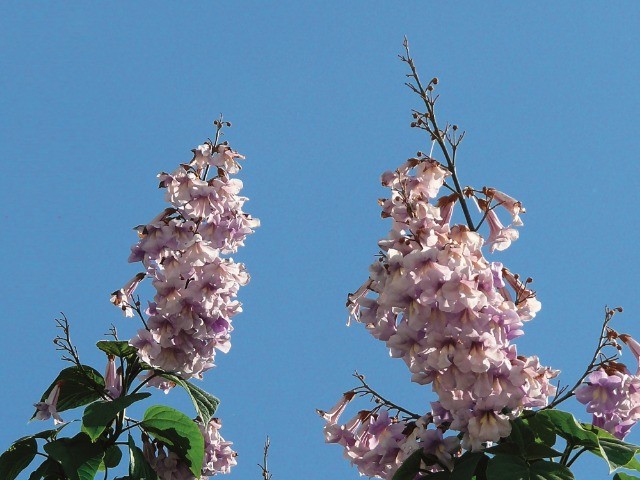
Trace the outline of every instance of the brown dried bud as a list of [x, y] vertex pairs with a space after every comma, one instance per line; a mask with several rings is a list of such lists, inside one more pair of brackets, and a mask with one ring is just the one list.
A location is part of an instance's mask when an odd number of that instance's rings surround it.
[[431, 80], [430, 84], [431, 83], [435, 85], [437, 85], [439, 81], [437, 77], [435, 77]]
[[457, 125], [453, 125], [452, 128], [455, 132], [456, 131], [458, 130], [458, 126]]

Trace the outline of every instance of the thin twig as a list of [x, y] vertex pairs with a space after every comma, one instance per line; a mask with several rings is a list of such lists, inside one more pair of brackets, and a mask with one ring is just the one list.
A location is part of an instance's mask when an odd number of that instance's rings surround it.
[[405, 414], [410, 418], [417, 420], [422, 417], [421, 416], [402, 407], [392, 402], [381, 395], [368, 385], [364, 376], [360, 374], [357, 371], [352, 375], [359, 380], [362, 386], [358, 387], [353, 390], [357, 395], [364, 396], [369, 395], [374, 397], [375, 401], [381, 405]]
[[263, 480], [269, 480], [273, 477], [268, 468], [268, 453], [270, 445], [270, 438], [267, 436], [265, 441], [263, 459], [263, 464], [258, 464], [258, 467], [261, 469], [262, 473]]

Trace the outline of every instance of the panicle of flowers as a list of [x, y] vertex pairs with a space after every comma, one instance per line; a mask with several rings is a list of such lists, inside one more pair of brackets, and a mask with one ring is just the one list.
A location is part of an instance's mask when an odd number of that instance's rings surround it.
[[[229, 352], [232, 318], [243, 309], [236, 299], [239, 288], [250, 280], [244, 265], [222, 255], [235, 252], [260, 223], [242, 210], [247, 198], [239, 195], [243, 185], [242, 181], [231, 176], [240, 170], [239, 160], [244, 158], [225, 143], [217, 143], [222, 125], [230, 123], [217, 121], [218, 131], [214, 142], [208, 141], [193, 150], [193, 159], [188, 163], [182, 164], [172, 173], [159, 173], [160, 187], [166, 190], [165, 198], [171, 205], [147, 224], [136, 227], [140, 240], [132, 248], [129, 262], [141, 262], [145, 271], [137, 275], [121, 289], [113, 293], [111, 301], [130, 317], [136, 312], [146, 324], [129, 343], [137, 348], [141, 359], [153, 367], [175, 373], [183, 378], [202, 378], [202, 373], [214, 366], [216, 351]], [[145, 320], [138, 301], [134, 296], [135, 287], [146, 277], [150, 277], [156, 293], [145, 312], [147, 316]], [[149, 383], [163, 387], [169, 386], [160, 379]]]
[[[412, 382], [430, 384], [438, 399], [433, 408], [433, 415], [438, 427], [462, 431], [462, 446], [466, 449], [477, 450], [508, 435], [511, 428], [509, 421], [526, 409], [545, 406], [556, 389], [549, 381], [559, 373], [540, 364], [537, 357], [519, 355], [512, 341], [523, 334], [522, 326], [540, 310], [540, 304], [529, 287], [530, 279], [524, 282], [500, 263], [487, 261], [482, 251], [485, 241], [481, 235], [467, 226], [451, 223], [453, 210], [460, 197], [457, 193], [436, 198], [451, 172], [432, 157], [420, 154], [402, 165], [395, 171], [382, 174], [382, 185], [391, 189], [391, 197], [380, 200], [383, 218], [392, 219], [392, 227], [387, 237], [378, 242], [381, 252], [378, 260], [371, 265], [369, 278], [349, 299], [347, 304], [352, 319], [364, 325], [374, 337], [386, 343], [392, 357], [401, 358], [412, 373]], [[499, 220], [494, 207], [503, 206], [516, 218], [524, 210], [518, 202], [493, 189], [484, 189], [485, 197], [476, 201], [489, 225], [489, 249], [503, 250], [517, 237], [512, 226], [504, 227]], [[467, 189], [465, 194], [475, 199], [481, 193]], [[492, 207], [490, 202], [497, 197], [502, 200]]]
[[575, 394], [578, 401], [586, 405], [587, 412], [592, 414], [592, 424], [608, 431], [620, 439], [624, 439], [631, 429], [640, 419], [640, 344], [630, 336], [626, 334], [618, 334], [610, 330], [609, 336], [614, 336], [622, 340], [629, 347], [639, 364], [637, 371], [633, 374], [624, 364], [611, 360], [605, 361], [594, 371], [589, 374], [586, 381], [576, 390]]
[[460, 440], [455, 436], [444, 437], [441, 429], [427, 427], [434, 422], [431, 413], [417, 419], [400, 417], [391, 415], [391, 409], [378, 406], [371, 410], [362, 410], [344, 424], [337, 423], [347, 405], [355, 397], [355, 391], [350, 391], [345, 393], [334, 407], [328, 412], [317, 410], [326, 422], [324, 432], [326, 442], [338, 444], [344, 448], [344, 455], [358, 470], [361, 475], [386, 479], [391, 479], [397, 470], [411, 454], [421, 449], [423, 453], [433, 459], [431, 465], [424, 465], [425, 469], [434, 472], [453, 468], [453, 458], [460, 453]]

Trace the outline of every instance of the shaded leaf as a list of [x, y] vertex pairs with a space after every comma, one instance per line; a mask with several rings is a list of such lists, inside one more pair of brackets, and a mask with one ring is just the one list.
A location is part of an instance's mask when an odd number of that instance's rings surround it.
[[57, 462], [51, 459], [46, 459], [35, 471], [30, 474], [29, 480], [39, 480], [43, 479], [48, 480], [64, 480], [64, 473], [61, 465]]
[[546, 445], [537, 443], [533, 443], [528, 445], [525, 452], [525, 457], [529, 460], [558, 457], [562, 456], [562, 452], [560, 452]]
[[613, 480], [640, 480], [640, 477], [633, 476], [622, 472], [621, 472], [614, 474]]
[[398, 469], [393, 476], [391, 480], [413, 480], [419, 472], [422, 458], [422, 451], [421, 449], [412, 453], [403, 463]]
[[535, 437], [535, 441], [538, 443], [543, 444], [549, 447], [553, 447], [556, 442], [556, 437], [555, 428], [552, 422], [546, 417], [534, 415], [522, 420], [530, 427]]
[[44, 449], [49, 456], [60, 463], [70, 480], [93, 480], [96, 473], [102, 462], [104, 451], [103, 447], [96, 443], [92, 443], [90, 438], [86, 433], [82, 432], [71, 438], [62, 438], [44, 445]]
[[157, 480], [157, 475], [144, 457], [143, 452], [135, 444], [133, 439], [130, 434], [128, 437], [128, 443], [130, 455], [129, 473], [130, 479], [141, 480]]
[[[59, 396], [56, 408], [59, 412], [85, 405], [101, 398], [104, 390], [105, 383], [101, 374], [91, 367], [87, 366], [73, 366], [62, 370], [42, 396], [40, 401], [45, 401], [54, 387], [58, 382], [62, 382]], [[35, 418], [36, 413], [35, 411], [31, 419]]]
[[0, 457], [0, 477], [4, 480], [13, 480], [31, 463], [35, 456], [37, 451], [37, 444], [35, 438], [30, 437], [19, 440], [11, 445]]
[[450, 476], [450, 480], [472, 480], [481, 461], [486, 461], [487, 459], [486, 455], [481, 452], [466, 452], [460, 457], [455, 459], [455, 464]]
[[156, 439], [160, 441], [187, 463], [191, 471], [197, 478], [200, 474], [204, 455], [204, 438], [197, 424], [184, 414], [170, 407], [162, 406], [151, 406], [145, 413], [140, 426]]
[[524, 459], [518, 456], [512, 455], [496, 454], [493, 458], [489, 459], [487, 467], [487, 478], [494, 480], [529, 480], [529, 465]]
[[498, 444], [486, 449], [485, 448], [485, 452], [492, 454], [501, 454], [522, 456], [522, 452], [517, 444], [509, 442], [504, 442], [499, 444]]
[[121, 450], [118, 445], [111, 445], [106, 451], [103, 459], [103, 463], [106, 468], [114, 468], [119, 465], [123, 455]]
[[507, 441], [511, 442], [518, 446], [520, 451], [524, 452], [529, 444], [534, 443], [535, 439], [535, 435], [527, 423], [517, 417], [516, 419], [511, 421], [511, 432], [507, 439]]
[[497, 455], [488, 461], [487, 474], [487, 478], [494, 480], [573, 480], [574, 476], [568, 468], [558, 463], [544, 460], [535, 461], [530, 464], [523, 458], [511, 455]]
[[431, 480], [449, 480], [453, 477], [451, 477], [451, 473], [447, 471], [440, 471], [438, 472], [434, 472], [429, 474], [422, 477], [420, 478]]
[[95, 441], [118, 414], [132, 404], [152, 395], [149, 393], [137, 393], [127, 396], [119, 397], [111, 401], [98, 401], [93, 403], [86, 408], [82, 420], [82, 430], [89, 435], [92, 441]]

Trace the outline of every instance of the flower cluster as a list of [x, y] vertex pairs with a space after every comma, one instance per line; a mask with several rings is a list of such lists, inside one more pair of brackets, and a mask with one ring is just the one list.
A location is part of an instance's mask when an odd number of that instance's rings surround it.
[[[593, 414], [592, 425], [605, 429], [620, 439], [624, 439], [630, 430], [640, 419], [640, 365], [636, 374], [632, 374], [623, 364], [612, 361], [603, 365], [588, 376], [587, 382], [581, 385], [575, 392], [577, 400], [586, 405], [586, 411]], [[636, 357], [640, 359], [640, 344], [628, 335], [623, 334], [618, 337], [627, 344]]]
[[344, 394], [337, 404], [328, 412], [317, 410], [327, 423], [324, 428], [326, 442], [338, 444], [344, 448], [344, 455], [357, 468], [361, 475], [390, 479], [407, 458], [414, 452], [420, 449], [426, 454], [434, 457], [434, 463], [430, 468], [431, 472], [453, 467], [453, 458], [460, 453], [460, 440], [453, 435], [444, 439], [442, 429], [426, 429], [432, 421], [432, 415], [426, 415], [416, 421], [392, 417], [387, 409], [362, 410], [345, 424], [338, 424], [339, 418], [355, 394], [351, 391]]
[[[136, 287], [144, 277], [151, 277], [156, 293], [146, 312], [148, 316], [145, 325], [130, 342], [138, 351], [140, 358], [151, 366], [177, 374], [183, 378], [202, 378], [202, 373], [214, 366], [216, 350], [227, 352], [230, 348], [231, 318], [241, 311], [241, 304], [235, 299], [239, 288], [250, 280], [243, 265], [221, 255], [235, 252], [244, 242], [245, 237], [260, 223], [241, 210], [247, 198], [239, 195], [243, 185], [241, 180], [229, 177], [240, 169], [237, 160], [244, 158], [225, 144], [206, 143], [193, 150], [194, 156], [190, 163], [181, 165], [174, 173], [159, 173], [160, 187], [166, 189], [166, 199], [171, 205], [146, 225], [136, 227], [140, 240], [132, 249], [129, 262], [142, 262], [146, 272], [138, 274], [121, 289], [112, 294], [111, 301], [129, 316], [140, 313], [139, 304], [133, 296]], [[215, 175], [208, 179], [209, 170]]]
[[[228, 442], [218, 433], [222, 423], [215, 417], [205, 426], [199, 422], [198, 425], [203, 435], [205, 443], [205, 448], [203, 464], [200, 475], [196, 480], [205, 480], [214, 475], [230, 473], [231, 468], [237, 464], [235, 458], [237, 454], [231, 449], [232, 442]], [[174, 453], [169, 450], [161, 443], [157, 441], [151, 441], [147, 436], [143, 436], [143, 452], [146, 459], [157, 474], [160, 480], [192, 480], [196, 479], [186, 464]]]
[[[412, 374], [412, 381], [422, 384], [430, 384], [439, 399], [433, 405], [433, 419], [439, 427], [463, 432], [462, 447], [476, 451], [510, 433], [510, 421], [526, 408], [543, 407], [556, 390], [549, 382], [559, 372], [540, 365], [538, 358], [520, 356], [512, 341], [523, 334], [523, 323], [533, 318], [540, 308], [534, 292], [522, 281], [499, 263], [486, 260], [482, 251], [485, 242], [482, 236], [465, 225], [451, 225], [453, 208], [460, 197], [456, 194], [436, 198], [450, 172], [434, 159], [421, 155], [407, 161], [395, 171], [383, 173], [382, 184], [392, 190], [391, 198], [380, 200], [383, 218], [392, 218], [392, 228], [387, 238], [380, 240], [381, 256], [370, 268], [370, 277], [357, 292], [349, 296], [350, 317], [363, 324], [374, 337], [386, 343], [392, 357], [403, 359]], [[519, 202], [496, 190], [484, 188], [485, 198], [476, 202], [485, 216], [489, 229], [488, 245], [491, 250], [504, 250], [518, 237], [514, 227], [521, 224], [519, 216], [524, 210]], [[513, 222], [509, 227], [503, 226], [491, 204], [494, 200], [511, 214]], [[465, 194], [476, 199], [476, 192], [468, 189]]]

